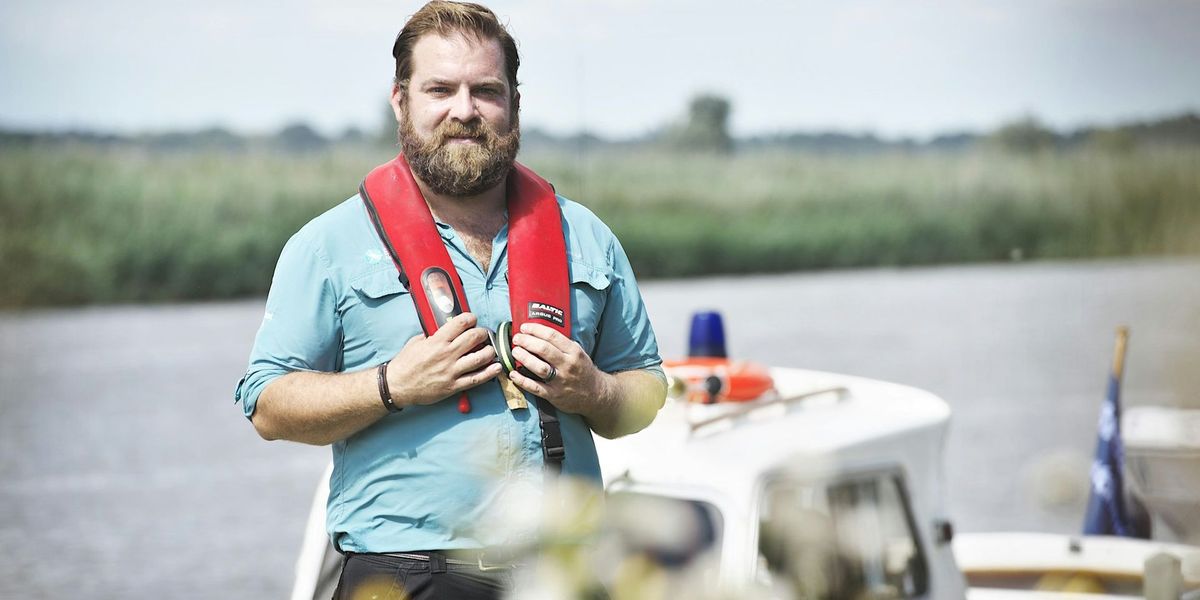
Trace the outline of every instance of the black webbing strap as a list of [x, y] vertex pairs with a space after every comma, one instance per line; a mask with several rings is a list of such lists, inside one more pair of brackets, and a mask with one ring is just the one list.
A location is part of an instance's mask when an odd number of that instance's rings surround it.
[[[565, 457], [565, 446], [556, 409], [551, 403], [536, 395], [535, 400], [538, 411], [544, 460], [547, 470], [555, 474], [560, 474]], [[501, 324], [495, 334], [490, 336], [490, 340], [496, 353], [497, 359], [507, 374], [515, 371], [538, 381], [542, 381], [537, 375], [522, 367], [518, 367], [512, 355], [511, 343], [513, 322], [509, 321]]]
[[538, 410], [542, 436], [543, 451], [546, 469], [553, 474], [561, 474], [562, 466], [566, 453], [560, 425], [555, 407], [545, 399], [535, 396], [536, 403]]

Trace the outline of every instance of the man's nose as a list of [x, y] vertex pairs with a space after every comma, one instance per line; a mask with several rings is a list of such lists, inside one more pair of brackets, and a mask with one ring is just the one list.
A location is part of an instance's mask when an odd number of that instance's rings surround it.
[[453, 98], [450, 109], [449, 117], [465, 123], [475, 118], [477, 112], [474, 100], [468, 87], [463, 86]]

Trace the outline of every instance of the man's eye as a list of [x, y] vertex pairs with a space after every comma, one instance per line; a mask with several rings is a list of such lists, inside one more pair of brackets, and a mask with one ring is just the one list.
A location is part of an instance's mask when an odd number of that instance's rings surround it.
[[430, 93], [438, 95], [444, 95], [450, 93], [450, 88], [442, 86], [438, 86], [429, 89]]

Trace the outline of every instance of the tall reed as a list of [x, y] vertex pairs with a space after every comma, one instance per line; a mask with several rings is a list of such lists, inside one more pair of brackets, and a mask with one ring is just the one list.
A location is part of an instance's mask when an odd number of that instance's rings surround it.
[[[1014, 156], [984, 151], [955, 154], [913, 153], [843, 156], [775, 152], [747, 153], [726, 157], [638, 152], [522, 156], [522, 160], [554, 182], [560, 192], [589, 206], [616, 231], [640, 276], [653, 277], [972, 261], [1200, 252], [1200, 148], [1144, 148], [1124, 153], [1082, 151]], [[342, 147], [316, 154], [290, 155], [265, 152], [152, 154], [144, 150], [37, 145], [0, 148], [0, 307], [245, 297], [262, 294], [269, 284], [274, 261], [287, 238], [307, 220], [355, 193], [360, 178], [372, 166], [390, 158], [388, 148]]]

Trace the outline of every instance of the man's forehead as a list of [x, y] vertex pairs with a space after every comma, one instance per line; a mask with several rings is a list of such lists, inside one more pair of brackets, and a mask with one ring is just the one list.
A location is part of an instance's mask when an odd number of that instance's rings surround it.
[[469, 76], [476, 78], [492, 77], [506, 81], [504, 53], [499, 40], [480, 36], [473, 33], [453, 32], [447, 35], [436, 33], [429, 33], [422, 36], [413, 44], [412, 59], [412, 76], [414, 80], [421, 79]]

